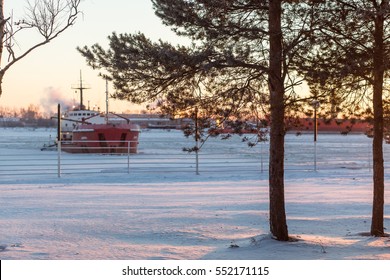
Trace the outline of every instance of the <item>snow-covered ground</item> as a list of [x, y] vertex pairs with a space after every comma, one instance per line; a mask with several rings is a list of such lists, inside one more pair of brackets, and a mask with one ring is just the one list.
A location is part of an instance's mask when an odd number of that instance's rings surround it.
[[[195, 175], [192, 161], [187, 169], [178, 169], [182, 164], [183, 157], [169, 157], [170, 152], [180, 154], [183, 143], [191, 143], [182, 136], [181, 132], [143, 131], [140, 140], [140, 154], [135, 156], [140, 165], [134, 165], [135, 172], [109, 172], [110, 162], [106, 163], [101, 172], [97, 171], [89, 175], [76, 173], [65, 174], [60, 178], [53, 174], [37, 176], [0, 174], [0, 259], [140, 259], [144, 260], [177, 259], [288, 259], [304, 260], [321, 259], [390, 259], [390, 238], [374, 238], [366, 235], [370, 228], [372, 197], [372, 175], [370, 165], [370, 139], [362, 135], [319, 135], [317, 147], [317, 172], [313, 168], [313, 152], [312, 135], [286, 135], [286, 173], [285, 182], [287, 218], [290, 235], [299, 241], [293, 242], [279, 242], [272, 239], [269, 233], [268, 216], [268, 181], [266, 156], [267, 144], [250, 151], [237, 137], [221, 143], [213, 139], [204, 146], [204, 151], [200, 158], [200, 175]], [[0, 155], [0, 169], [13, 162], [8, 156], [16, 153], [42, 156], [38, 161], [45, 164], [47, 153], [57, 152], [42, 152], [38, 149], [55, 131], [41, 129], [33, 131], [22, 129], [0, 129], [1, 140]], [[389, 203], [390, 193], [386, 189], [385, 227], [390, 228]], [[213, 154], [214, 150], [219, 150], [217, 163]], [[264, 161], [264, 171], [260, 171], [260, 162]], [[155, 159], [152, 165], [149, 154]], [[386, 144], [386, 156], [389, 148]]]

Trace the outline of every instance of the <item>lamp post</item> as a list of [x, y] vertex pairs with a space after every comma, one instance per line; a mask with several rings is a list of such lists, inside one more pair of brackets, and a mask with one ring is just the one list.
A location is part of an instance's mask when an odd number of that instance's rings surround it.
[[314, 127], [313, 125], [314, 133], [314, 170], [317, 171], [317, 146], [316, 148], [317, 140], [318, 129], [317, 116], [317, 110], [319, 107], [320, 106], [320, 102], [318, 100], [314, 99], [311, 103], [314, 109]]
[[314, 142], [317, 142], [318, 127], [317, 120], [317, 109], [319, 108], [320, 104], [321, 103], [317, 100], [313, 100], [311, 104], [313, 106], [314, 110]]

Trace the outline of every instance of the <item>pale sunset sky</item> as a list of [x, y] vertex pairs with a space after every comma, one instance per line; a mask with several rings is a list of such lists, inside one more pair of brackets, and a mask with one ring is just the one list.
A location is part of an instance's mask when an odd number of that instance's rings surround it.
[[[54, 112], [55, 108], [55, 99], [59, 97], [70, 102], [74, 99], [79, 102], [79, 94], [71, 87], [78, 84], [81, 69], [84, 82], [91, 88], [84, 93], [84, 104], [92, 107], [96, 105], [103, 110], [105, 106], [105, 81], [98, 77], [98, 71], [87, 66], [83, 57], [77, 52], [76, 47], [98, 43], [103, 46], [108, 46], [107, 37], [114, 31], [118, 33], [127, 33], [142, 32], [154, 40], [162, 39], [176, 44], [180, 42], [169, 28], [163, 25], [158, 17], [154, 15], [151, 0], [83, 0], [80, 8], [83, 12], [77, 20], [76, 24], [50, 43], [38, 49], [14, 65], [6, 74], [3, 81], [3, 93], [0, 99], [0, 107], [16, 108], [27, 107], [31, 104], [41, 106], [43, 111], [47, 111], [49, 106]], [[27, 5], [27, 0], [4, 0], [6, 18], [12, 13], [15, 21], [22, 16]], [[14, 51], [20, 52], [31, 46], [31, 42], [37, 38], [35, 31], [28, 30], [21, 36], [17, 37], [17, 45]], [[139, 108], [125, 101], [118, 101], [110, 100], [110, 111], [123, 112], [127, 110]], [[7, 61], [5, 55], [2, 60]], [[109, 92], [113, 92], [110, 86]]]

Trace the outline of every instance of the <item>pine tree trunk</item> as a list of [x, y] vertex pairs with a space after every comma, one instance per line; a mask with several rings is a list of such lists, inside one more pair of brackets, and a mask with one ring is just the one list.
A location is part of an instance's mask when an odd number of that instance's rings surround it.
[[[375, 22], [375, 32], [374, 65], [373, 105], [374, 113], [374, 127], [373, 150], [373, 205], [372, 212], [371, 235], [376, 236], [384, 236], [384, 231], [384, 170], [383, 147], [383, 102], [382, 95], [383, 91], [384, 69], [384, 59], [385, 52], [383, 40], [384, 36], [384, 15], [378, 10]], [[382, 6], [387, 1], [383, 1]]]
[[270, 148], [269, 171], [269, 188], [270, 210], [270, 231], [277, 240], [284, 241], [289, 240], [286, 220], [284, 194], [284, 139], [285, 135], [284, 120], [284, 82], [282, 76], [282, 41], [281, 18], [281, 0], [269, 1], [269, 21], [270, 41], [269, 82], [271, 119], [270, 130]]

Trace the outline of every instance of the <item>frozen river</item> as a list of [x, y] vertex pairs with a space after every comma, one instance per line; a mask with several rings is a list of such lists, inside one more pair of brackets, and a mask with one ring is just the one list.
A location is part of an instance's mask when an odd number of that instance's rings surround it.
[[[181, 131], [150, 130], [141, 132], [138, 153], [134, 155], [103, 155], [58, 153], [57, 151], [41, 151], [42, 146], [55, 139], [56, 129], [0, 128], [0, 176], [5, 179], [14, 176], [36, 176], [45, 175], [49, 176], [82, 174], [101, 173], [130, 173], [134, 175], [152, 173], [169, 173], [196, 172], [196, 166], [195, 153], [184, 152], [182, 148], [189, 148], [195, 146], [193, 139], [184, 137]], [[345, 169], [360, 170], [364, 172], [371, 170], [371, 144], [372, 140], [361, 134], [342, 135], [338, 134], [319, 134], [317, 144], [313, 143], [313, 135], [305, 134], [298, 136], [294, 134], [287, 134], [285, 148], [285, 171], [309, 171], [331, 169], [338, 171]], [[254, 147], [248, 147], [247, 143], [242, 141], [242, 137], [236, 135], [227, 140], [221, 140], [217, 138], [209, 138], [203, 146], [199, 153], [198, 169], [200, 173], [232, 172], [236, 173], [259, 172], [268, 172], [268, 142], [260, 143]], [[390, 145], [385, 145], [385, 159], [390, 151]]]

